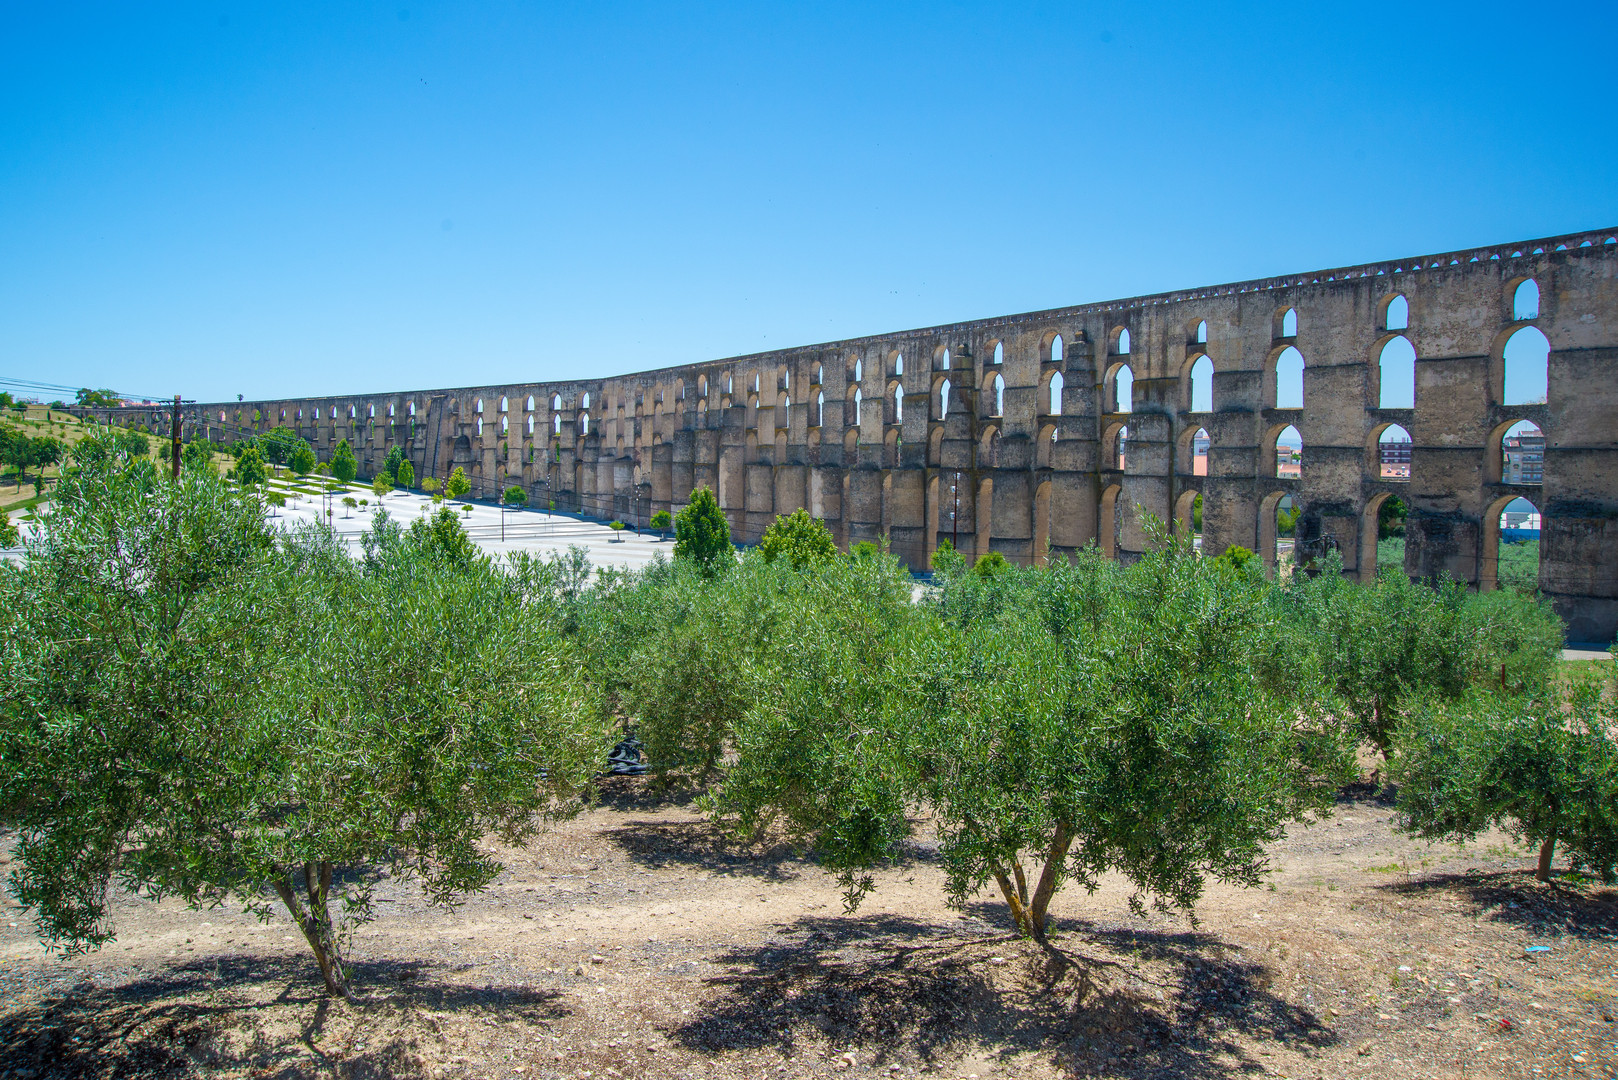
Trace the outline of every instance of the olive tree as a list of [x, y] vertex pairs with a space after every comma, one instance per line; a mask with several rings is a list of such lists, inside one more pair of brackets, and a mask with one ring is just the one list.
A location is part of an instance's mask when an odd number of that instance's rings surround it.
[[[1008, 568], [986, 578], [954, 568], [938, 597], [910, 618], [879, 615], [880, 606], [850, 600], [856, 590], [834, 590], [830, 603], [800, 605], [794, 612], [799, 638], [737, 728], [735, 762], [710, 806], [741, 829], [777, 823], [839, 873], [851, 905], [871, 886], [866, 868], [893, 854], [905, 834], [905, 810], [929, 805], [936, 816], [949, 901], [958, 905], [986, 885], [997, 887], [1020, 931], [1043, 941], [1052, 897], [1068, 882], [1094, 889], [1103, 873], [1119, 872], [1157, 905], [1192, 908], [1209, 877], [1245, 885], [1257, 883], [1266, 866], [1264, 849], [1290, 822], [1329, 811], [1335, 786], [1351, 773], [1348, 741], [1317, 694], [1310, 653], [1291, 642], [1287, 625], [1266, 602], [1263, 580], [1227, 574], [1159, 533], [1163, 547], [1125, 569], [1091, 551], [1048, 570]], [[834, 567], [853, 581], [872, 564], [838, 560]]]
[[1474, 691], [1458, 704], [1421, 703], [1398, 736], [1391, 772], [1399, 784], [1398, 811], [1403, 827], [1424, 839], [1469, 840], [1493, 824], [1540, 848], [1536, 877], [1547, 882], [1559, 842], [1572, 868], [1588, 870], [1609, 884], [1618, 878], [1618, 745], [1613, 734], [1614, 701], [1604, 697], [1599, 683], [1587, 680], [1575, 686], [1570, 696], [1555, 688], [1524, 696]]
[[484, 887], [500, 868], [477, 844], [489, 832], [520, 840], [544, 814], [568, 811], [609, 742], [568, 644], [523, 612], [518, 593], [488, 560], [454, 563], [398, 529], [373, 545], [376, 556], [357, 566], [325, 527], [279, 538], [265, 522], [261, 505], [202, 469], [171, 483], [148, 461], [113, 452], [69, 472], [56, 509], [27, 543], [24, 563], [0, 570], [0, 676], [9, 690], [0, 704], [0, 816], [20, 834], [8, 886], [48, 944], [76, 952], [109, 941], [112, 884], [202, 907], [237, 899], [265, 920], [283, 906], [304, 934], [330, 994], [353, 995], [342, 957], [343, 925], [368, 917], [379, 866], [420, 883], [435, 903]]

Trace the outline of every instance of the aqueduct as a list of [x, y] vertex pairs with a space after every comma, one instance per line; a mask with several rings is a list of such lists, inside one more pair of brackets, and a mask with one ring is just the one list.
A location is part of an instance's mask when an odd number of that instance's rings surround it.
[[[1187, 527], [1196, 497], [1202, 496], [1204, 551], [1240, 544], [1273, 558], [1276, 504], [1290, 496], [1299, 544], [1336, 545], [1349, 575], [1374, 576], [1377, 507], [1395, 494], [1409, 507], [1405, 570], [1415, 576], [1444, 574], [1493, 589], [1500, 508], [1524, 495], [1541, 511], [1540, 583], [1576, 640], [1610, 641], [1618, 627], [1618, 231], [1607, 230], [959, 323], [596, 379], [186, 406], [185, 429], [227, 441], [278, 425], [297, 429], [326, 461], [338, 440], [348, 438], [368, 476], [397, 444], [424, 478], [462, 466], [480, 495], [520, 483], [540, 505], [643, 522], [658, 509], [678, 510], [698, 484], [713, 487], [738, 539], [755, 540], [775, 515], [803, 507], [829, 524], [843, 545], [886, 537], [900, 557], [921, 568], [943, 538], [970, 554], [996, 551], [1025, 564], [1092, 543], [1125, 560], [1144, 549], [1147, 514]], [[1543, 468], [1536, 484], [1503, 467], [1502, 439], [1522, 420], [1544, 433]], [[167, 433], [164, 407], [75, 410]], [[1379, 466], [1384, 432], [1408, 431], [1408, 467], [1398, 476]], [[1278, 442], [1286, 431], [1302, 436], [1300, 465]]]

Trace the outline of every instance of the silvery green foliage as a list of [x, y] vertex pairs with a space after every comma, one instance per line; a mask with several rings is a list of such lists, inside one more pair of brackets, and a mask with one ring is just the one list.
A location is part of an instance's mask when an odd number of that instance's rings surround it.
[[9, 888], [31, 910], [43, 940], [74, 951], [109, 940], [109, 896], [114, 884], [203, 906], [238, 900], [268, 919], [284, 903], [305, 933], [331, 993], [351, 993], [341, 959], [339, 910], [355, 921], [370, 915], [371, 885], [381, 867], [420, 882], [434, 901], [446, 903], [489, 882], [499, 868], [478, 842], [490, 831], [518, 840], [543, 813], [568, 811], [609, 742], [571, 646], [523, 612], [521, 593], [489, 560], [456, 561], [425, 539], [380, 526], [360, 566], [319, 526], [282, 538], [266, 527], [262, 505], [206, 470], [184, 471], [178, 484], [110, 447], [64, 478], [55, 510], [27, 545], [25, 562], [0, 577], [0, 675], [10, 689], [0, 710], [0, 812], [21, 834]]
[[734, 758], [708, 805], [744, 833], [775, 824], [841, 875], [851, 907], [870, 886], [869, 867], [900, 852], [910, 813], [935, 815], [950, 899], [958, 905], [987, 884], [998, 888], [1022, 931], [1043, 938], [1050, 898], [1066, 882], [1093, 887], [1102, 873], [1119, 871], [1156, 903], [1191, 908], [1209, 877], [1250, 886], [1265, 869], [1264, 847], [1290, 823], [1327, 810], [1351, 763], [1349, 741], [1322, 699], [1310, 649], [1292, 641], [1260, 578], [1230, 574], [1161, 535], [1161, 549], [1124, 568], [1089, 551], [1070, 565], [976, 575], [953, 561], [929, 603], [894, 603], [882, 563], [847, 560], [801, 575], [782, 593], [781, 621], [796, 628], [791, 647], [774, 650], [769, 670], [756, 673], [754, 703], [736, 725]]

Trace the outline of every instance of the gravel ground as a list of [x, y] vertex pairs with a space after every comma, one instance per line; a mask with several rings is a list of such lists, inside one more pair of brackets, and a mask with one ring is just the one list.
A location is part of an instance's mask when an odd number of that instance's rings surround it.
[[981, 1077], [1613, 1077], [1618, 1060], [1618, 889], [1534, 883], [1530, 856], [1496, 835], [1464, 848], [1414, 843], [1391, 829], [1389, 805], [1369, 789], [1347, 793], [1333, 818], [1295, 831], [1275, 847], [1269, 884], [1253, 891], [1214, 885], [1191, 920], [1131, 915], [1123, 882], [1057, 897], [1058, 932], [1049, 950], [1010, 936], [1002, 908], [986, 893], [962, 912], [945, 908], [924, 820], [911, 859], [878, 873], [878, 889], [856, 914], [844, 913], [835, 881], [781, 848], [730, 846], [685, 806], [652, 800], [636, 779], [607, 782], [602, 804], [523, 849], [500, 851], [507, 869], [491, 888], [452, 911], [428, 907], [410, 886], [386, 881], [377, 920], [356, 930], [350, 946], [365, 1004], [326, 1000], [306, 949], [285, 920], [262, 925], [231, 906], [202, 912], [121, 895], [115, 942], [89, 957], [48, 957], [10, 900], [0, 923], [0, 1077], [709, 1077], [912, 1076]]

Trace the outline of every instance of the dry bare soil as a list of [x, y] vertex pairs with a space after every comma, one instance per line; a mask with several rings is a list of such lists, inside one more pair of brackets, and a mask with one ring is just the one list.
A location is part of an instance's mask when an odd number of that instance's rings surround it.
[[1415, 843], [1392, 830], [1388, 803], [1370, 788], [1346, 793], [1333, 818], [1295, 831], [1274, 849], [1271, 883], [1254, 891], [1212, 886], [1194, 923], [1180, 916], [1132, 917], [1123, 883], [1058, 896], [1059, 933], [1050, 951], [1009, 936], [1002, 908], [987, 895], [961, 913], [945, 908], [925, 821], [911, 859], [878, 874], [878, 889], [855, 915], [844, 913], [838, 888], [819, 868], [783, 850], [730, 845], [686, 806], [652, 799], [637, 779], [607, 782], [602, 804], [523, 849], [501, 852], [508, 868], [491, 888], [452, 912], [428, 907], [410, 886], [384, 881], [381, 917], [357, 932], [351, 950], [368, 1003], [355, 1006], [322, 997], [311, 957], [285, 921], [262, 925], [231, 907], [202, 912], [121, 896], [116, 942], [88, 958], [48, 958], [13, 905], [0, 921], [0, 1076], [489, 1077], [803, 1077], [807, 1076], [1084, 1077], [1612, 1077], [1618, 1060], [1617, 890], [1533, 882], [1527, 856], [1494, 835], [1464, 849]]

